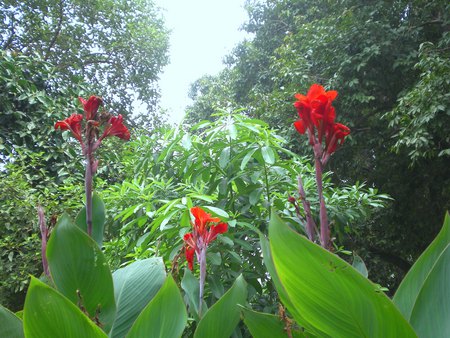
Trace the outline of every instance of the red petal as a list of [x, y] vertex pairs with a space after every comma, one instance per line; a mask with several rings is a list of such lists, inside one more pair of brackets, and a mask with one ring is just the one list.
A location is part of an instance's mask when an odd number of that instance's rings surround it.
[[206, 213], [204, 210], [199, 207], [194, 207], [190, 209], [190, 210], [195, 219], [195, 225], [197, 229], [196, 230], [202, 235], [205, 231], [207, 223], [212, 222], [217, 223], [215, 222], [220, 222], [220, 219], [216, 217], [212, 217], [211, 214]]
[[338, 92], [333, 90], [329, 91], [326, 93], [329, 99], [332, 101], [338, 96]]
[[62, 121], [58, 121], [55, 125], [55, 129], [68, 130], [70, 130], [75, 138], [81, 143], [82, 143], [81, 130], [81, 122], [83, 118], [83, 115], [79, 114], [72, 114], [71, 116]]
[[308, 99], [312, 100], [317, 98], [321, 95], [325, 95], [325, 90], [321, 85], [317, 84], [312, 84], [307, 94]]
[[195, 249], [187, 247], [185, 247], [185, 256], [188, 263], [188, 267], [192, 272], [193, 268], [193, 263], [194, 259]]
[[218, 234], [220, 234], [225, 233], [228, 229], [228, 224], [226, 223], [219, 223], [219, 224], [211, 226], [208, 236], [207, 240], [207, 244], [216, 239]]
[[300, 134], [304, 134], [306, 130], [306, 126], [303, 120], [299, 120], [294, 122], [294, 126], [296, 129]]
[[95, 119], [99, 106], [102, 104], [102, 99], [99, 97], [95, 96], [91, 96], [88, 100], [82, 99], [84, 98], [79, 97], [79, 101], [83, 104], [84, 112], [85, 110], [86, 118], [87, 120], [91, 120]]
[[120, 114], [116, 117], [111, 117], [109, 121], [110, 125], [111, 125], [106, 136], [116, 136], [120, 138], [128, 141], [130, 138], [130, 133], [126, 126], [123, 123], [123, 118]]

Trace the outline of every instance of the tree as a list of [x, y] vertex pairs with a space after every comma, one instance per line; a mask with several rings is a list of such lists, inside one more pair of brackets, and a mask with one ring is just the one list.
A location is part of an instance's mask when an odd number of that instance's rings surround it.
[[[348, 247], [361, 252], [372, 268], [373, 279], [393, 289], [410, 264], [434, 237], [440, 226], [444, 210], [450, 206], [449, 177], [450, 158], [446, 154], [448, 147], [448, 136], [441, 126], [448, 120], [448, 97], [448, 59], [447, 38], [449, 27], [448, 4], [443, 1], [358, 1], [348, 0], [339, 2], [277, 1], [248, 1], [249, 20], [245, 29], [254, 34], [254, 39], [239, 45], [228, 59], [228, 66], [237, 73], [231, 81], [225, 83], [235, 95], [236, 104], [247, 108], [247, 113], [283, 130], [285, 134], [295, 138], [292, 123], [295, 118], [293, 95], [297, 92], [304, 92], [314, 82], [339, 91], [336, 107], [344, 123], [352, 129], [350, 145], [337, 152], [329, 170], [338, 173], [336, 183], [364, 181], [395, 198], [389, 210], [371, 222], [356, 225], [350, 230], [351, 235], [345, 243]], [[419, 156], [412, 167], [411, 152], [421, 139], [413, 135], [416, 130], [425, 130], [426, 147], [418, 150], [423, 154], [439, 145], [438, 151], [431, 151], [432, 163]], [[298, 141], [292, 149], [301, 153], [307, 149]], [[436, 47], [424, 55], [424, 47], [430, 44]], [[398, 147], [409, 142], [409, 150]], [[394, 148], [399, 149], [398, 153], [390, 152]], [[416, 143], [410, 141], [411, 136], [415, 137]], [[431, 88], [432, 94], [424, 95]]]
[[0, 4], [0, 44], [4, 50], [29, 56], [35, 54], [54, 65], [59, 76], [59, 81], [78, 82], [77, 77], [87, 81], [98, 95], [103, 95], [123, 113], [130, 112], [136, 97], [154, 111], [158, 97], [157, 80], [162, 67], [167, 64], [168, 34], [158, 10], [151, 0], [141, 0], [135, 1], [123, 0], [115, 1], [111, 0], [85, 1], [74, 0], [68, 1], [57, 0], [45, 1], [35, 0], [23, 2], [6, 0]]

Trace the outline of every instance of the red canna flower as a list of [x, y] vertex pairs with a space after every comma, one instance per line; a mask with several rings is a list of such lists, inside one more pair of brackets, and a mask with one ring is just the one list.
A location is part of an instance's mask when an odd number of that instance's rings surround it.
[[219, 234], [225, 233], [228, 229], [227, 223], [220, 222], [220, 219], [212, 216], [199, 207], [194, 207], [190, 210], [195, 219], [194, 223], [192, 224], [193, 228], [193, 232], [185, 234], [184, 239], [186, 244], [185, 251], [185, 255], [188, 263], [189, 269], [193, 269], [194, 252], [195, 252], [199, 261], [206, 258], [206, 250], [209, 243], [216, 239]]
[[71, 116], [62, 121], [60, 121], [56, 122], [55, 126], [55, 130], [59, 128], [59, 129], [64, 130], [70, 130], [75, 138], [82, 144], [83, 144], [82, 138], [81, 135], [81, 122], [83, 119], [83, 115], [81, 114], [72, 114]]
[[85, 112], [86, 120], [95, 120], [96, 115], [99, 107], [102, 103], [103, 102], [101, 98], [93, 95], [87, 100], [86, 100], [81, 97], [79, 97], [79, 101], [83, 104], [83, 107]]
[[201, 312], [204, 287], [206, 276], [206, 254], [209, 243], [216, 239], [218, 235], [226, 232], [228, 228], [227, 223], [220, 222], [220, 219], [212, 216], [199, 207], [194, 207], [190, 209], [191, 213], [194, 217], [194, 223], [191, 223], [193, 227], [193, 232], [185, 234], [183, 238], [185, 243], [185, 256], [188, 263], [188, 267], [192, 272], [194, 261], [194, 254], [195, 254], [199, 263], [200, 269], [199, 294], [199, 305], [198, 314], [201, 318]]
[[335, 116], [334, 108], [331, 106], [331, 102], [337, 97], [337, 91], [327, 91], [321, 86], [317, 84], [313, 84], [310, 88], [306, 96], [301, 94], [296, 94], [295, 97], [298, 100], [293, 104], [297, 110], [300, 120], [296, 121], [294, 125], [297, 131], [303, 135], [308, 129], [311, 137], [314, 133], [314, 129], [316, 126], [319, 130], [319, 139], [321, 139], [327, 124], [334, 122]]
[[120, 114], [116, 117], [111, 117], [102, 135], [99, 140], [100, 141], [106, 137], [111, 136], [116, 136], [124, 140], [129, 140], [130, 138], [130, 133], [126, 126], [123, 123], [123, 118], [121, 114]]
[[350, 133], [350, 129], [346, 126], [342, 124], [338, 123], [335, 123], [327, 136], [326, 145], [326, 153], [330, 155], [335, 151], [337, 147], [342, 145], [344, 142], [345, 137], [349, 135]]

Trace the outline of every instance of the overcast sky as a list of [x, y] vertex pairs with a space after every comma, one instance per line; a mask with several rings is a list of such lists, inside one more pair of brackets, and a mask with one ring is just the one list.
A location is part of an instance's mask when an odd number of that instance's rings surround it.
[[184, 115], [184, 109], [189, 102], [187, 95], [190, 84], [205, 74], [216, 75], [223, 67], [222, 60], [233, 48], [236, 44], [244, 39], [245, 33], [239, 30], [240, 26], [248, 19], [244, 7], [244, 0], [155, 0], [158, 6], [162, 7], [167, 27], [172, 31], [170, 37], [170, 64], [166, 66], [160, 80], [161, 94], [161, 106], [169, 110], [170, 115], [169, 120], [173, 122], [179, 122]]

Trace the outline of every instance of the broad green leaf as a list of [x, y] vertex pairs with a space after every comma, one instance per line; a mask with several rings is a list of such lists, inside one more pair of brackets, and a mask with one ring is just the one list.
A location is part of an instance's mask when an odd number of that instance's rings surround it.
[[243, 170], [244, 170], [247, 164], [252, 157], [254, 153], [259, 149], [257, 148], [253, 148], [245, 155], [240, 165], [240, 169]]
[[302, 316], [297, 310], [292, 303], [279, 277], [274, 265], [271, 251], [269, 242], [265, 236], [258, 230], [263, 257], [264, 263], [272, 279], [274, 285], [283, 304], [289, 309], [299, 325], [305, 327], [308, 331], [312, 332], [318, 336], [323, 337], [327, 337], [327, 335], [311, 325]]
[[181, 337], [187, 322], [187, 315], [186, 308], [179, 290], [172, 276], [168, 275], [164, 284], [153, 299], [144, 309], [136, 320], [126, 338], [150, 338], [157, 337], [161, 338], [176, 337]]
[[32, 277], [25, 301], [23, 323], [25, 336], [35, 338], [63, 337], [66, 338], [78, 338], [83, 337], [96, 338], [107, 337], [105, 333], [76, 306], [72, 302], [52, 288], [39, 281], [38, 279]]
[[229, 147], [227, 147], [223, 149], [219, 157], [219, 164], [222, 169], [226, 168], [226, 167], [230, 161], [230, 154], [231, 148]]
[[[92, 200], [92, 237], [97, 243], [101, 247], [102, 247], [104, 231], [105, 215], [105, 206], [103, 201], [96, 192], [95, 194], [94, 192]], [[83, 207], [77, 216], [75, 221], [77, 226], [84, 231], [87, 232], [86, 213], [86, 207]]]
[[199, 297], [199, 281], [194, 276], [190, 270], [186, 268], [183, 278], [181, 282], [181, 288], [184, 290], [188, 300], [190, 312], [191, 312], [198, 317]]
[[420, 337], [446, 338], [450, 336], [450, 258], [450, 243], [437, 260], [425, 281], [416, 300], [413, 310], [411, 314], [410, 322]]
[[268, 146], [263, 146], [261, 149], [262, 156], [264, 160], [264, 162], [270, 165], [273, 165], [275, 162], [275, 154], [272, 148]]
[[20, 338], [24, 337], [22, 321], [13, 313], [4, 307], [0, 305], [0, 337], [16, 338]]
[[151, 301], [163, 284], [166, 276], [163, 260], [155, 257], [137, 261], [123, 268], [116, 270], [113, 274], [115, 300], [117, 307], [117, 312], [109, 337], [124, 337], [131, 327], [133, 323], [147, 304]]
[[47, 254], [51, 275], [58, 291], [75, 304], [81, 303], [91, 317], [95, 317], [97, 312], [105, 332], [108, 332], [114, 319], [116, 310], [112, 277], [106, 260], [102, 252], [95, 241], [73, 223], [67, 215], [63, 215], [53, 231], [50, 238], [47, 249]]
[[[361, 275], [346, 262], [290, 229], [276, 214], [272, 212], [269, 228], [270, 245], [274, 263], [277, 273], [286, 293], [290, 300], [290, 304], [285, 304], [298, 322], [305, 320], [331, 337], [416, 337], [413, 329], [386, 295], [375, 285]], [[298, 312], [302, 317], [297, 319]]]
[[[271, 314], [258, 312], [244, 308], [242, 310], [244, 317], [244, 322], [249, 330], [253, 338], [287, 338], [288, 336], [287, 332], [285, 328], [286, 324], [277, 316]], [[291, 330], [292, 337], [305, 337], [304, 334], [296, 330]]]
[[228, 213], [222, 209], [216, 207], [210, 206], [204, 206], [205, 210], [206, 209], [215, 215], [219, 216], [219, 217], [228, 219], [230, 217]]
[[403, 314], [408, 321], [409, 321], [419, 294], [428, 276], [442, 253], [446, 248], [450, 242], [450, 216], [447, 212], [442, 229], [434, 240], [422, 254], [407, 274], [400, 285], [393, 299], [394, 302]]
[[194, 334], [194, 338], [229, 338], [240, 320], [240, 308], [237, 304], [245, 305], [247, 294], [247, 288], [246, 283], [241, 274], [229, 290], [211, 307], [207, 310], [203, 317], [200, 321]]

